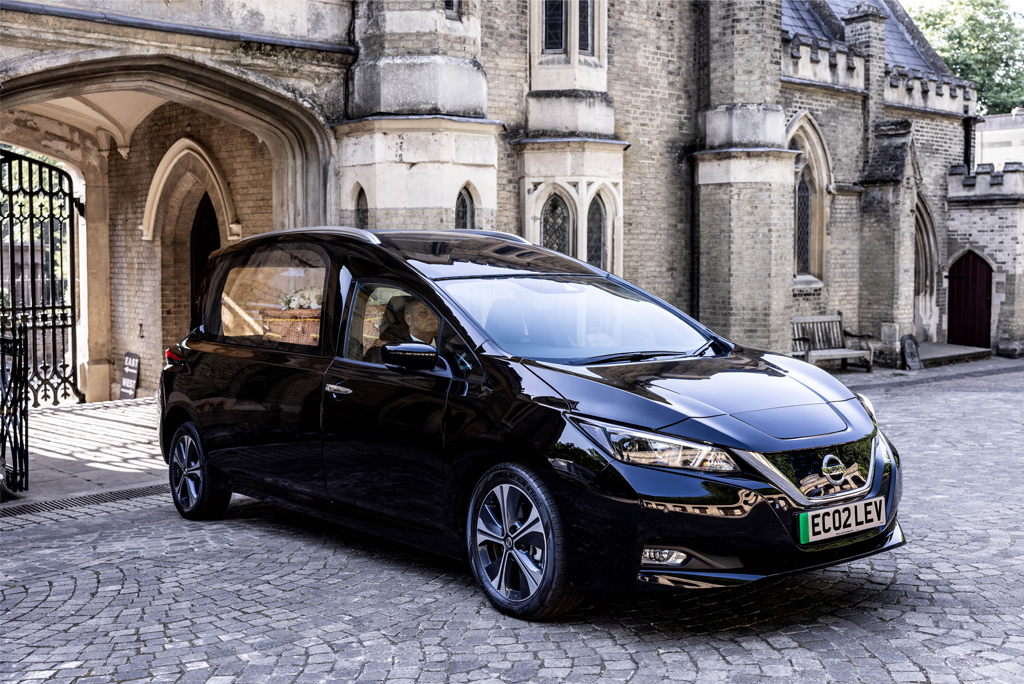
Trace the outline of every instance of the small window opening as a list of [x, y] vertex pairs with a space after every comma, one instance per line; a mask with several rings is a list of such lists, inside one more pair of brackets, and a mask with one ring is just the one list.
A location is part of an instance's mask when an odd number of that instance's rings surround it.
[[543, 53], [566, 53], [566, 37], [567, 9], [565, 0], [543, 0], [544, 4], [543, 13]]
[[467, 188], [462, 188], [459, 193], [456, 201], [455, 210], [455, 229], [471, 229], [475, 228], [475, 210], [471, 194]]
[[598, 197], [594, 197], [588, 210], [587, 227], [587, 263], [604, 270], [606, 213], [602, 200]]
[[802, 173], [797, 185], [796, 202], [797, 218], [796, 241], [796, 271], [797, 275], [811, 274], [811, 194], [809, 185], [806, 178], [806, 173]]
[[589, 55], [594, 55], [594, 0], [579, 0], [579, 50], [580, 54]]
[[367, 229], [369, 223], [367, 198], [364, 190], [360, 189], [357, 199], [357, 204], [356, 217], [357, 227], [361, 229]]
[[569, 254], [570, 234], [570, 217], [568, 207], [562, 198], [557, 195], [553, 195], [546, 203], [542, 212], [542, 230], [541, 243], [543, 247], [566, 254]]

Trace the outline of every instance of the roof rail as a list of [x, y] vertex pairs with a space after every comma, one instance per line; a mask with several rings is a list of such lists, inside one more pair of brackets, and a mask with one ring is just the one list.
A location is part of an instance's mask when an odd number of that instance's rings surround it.
[[371, 232], [367, 230], [358, 228], [342, 226], [314, 226], [310, 227], [298, 227], [264, 233], [248, 236], [239, 241], [240, 242], [261, 237], [277, 235], [285, 235], [297, 232], [324, 233], [349, 236], [371, 244], [379, 245], [381, 242], [379, 238]]
[[472, 229], [457, 229], [457, 232], [464, 232], [478, 235], [505, 239], [529, 245], [533, 243], [531, 243], [523, 237], [517, 234], [503, 232], [501, 231], [482, 230]]
[[474, 228], [451, 228], [436, 230], [429, 228], [423, 230], [416, 228], [377, 228], [374, 232], [380, 234], [386, 234], [390, 232], [400, 232], [417, 233], [424, 232], [428, 233], [433, 232], [442, 232], [450, 235], [467, 233], [485, 238], [497, 238], [527, 245], [531, 244], [529, 241], [513, 232], [503, 232], [500, 230], [478, 230]]

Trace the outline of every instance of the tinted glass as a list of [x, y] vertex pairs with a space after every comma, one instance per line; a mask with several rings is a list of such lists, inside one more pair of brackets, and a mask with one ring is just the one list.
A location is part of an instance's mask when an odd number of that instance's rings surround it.
[[482, 370], [479, 363], [459, 334], [450, 326], [442, 326], [439, 317], [414, 294], [392, 284], [382, 283], [360, 283], [354, 301], [347, 339], [345, 358], [382, 365], [381, 347], [389, 343], [417, 341], [434, 346], [448, 363], [455, 378], [482, 379]]
[[319, 348], [322, 324], [322, 305], [328, 265], [326, 257], [318, 248], [299, 246], [275, 246], [261, 248], [231, 260], [218, 292], [211, 300], [206, 334], [221, 341], [272, 348], [312, 351]]
[[642, 295], [604, 279], [591, 277], [553, 276], [549, 277], [518, 277], [443, 281], [439, 283], [486, 331], [491, 338], [508, 353], [527, 358], [557, 361], [576, 361], [608, 355], [634, 352], [657, 351], [685, 354], [700, 348], [706, 341], [705, 336], [680, 316]]

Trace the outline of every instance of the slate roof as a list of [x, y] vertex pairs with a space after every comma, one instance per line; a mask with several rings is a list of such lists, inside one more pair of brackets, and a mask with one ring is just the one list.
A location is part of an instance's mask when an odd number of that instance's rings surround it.
[[[942, 70], [932, 65], [925, 56], [915, 45], [906, 29], [895, 14], [883, 0], [872, 0], [874, 4], [882, 8], [889, 17], [885, 24], [886, 52], [886, 62], [888, 66], [900, 66], [910, 69], [917, 69], [923, 72], [934, 72]], [[811, 3], [806, 0], [782, 0], [782, 28], [792, 34], [799, 33], [835, 41], [841, 38], [831, 34], [826, 25], [816, 13]], [[864, 0], [824, 0], [839, 20], [850, 14], [851, 10]]]
[[835, 36], [831, 35], [826, 26], [811, 7], [807, 0], [782, 0], [782, 28], [794, 35], [798, 33], [826, 39], [830, 41], [834, 40]]

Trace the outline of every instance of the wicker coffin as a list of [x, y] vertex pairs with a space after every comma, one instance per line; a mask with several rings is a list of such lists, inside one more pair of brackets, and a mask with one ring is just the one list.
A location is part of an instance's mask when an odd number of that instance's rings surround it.
[[262, 317], [264, 333], [264, 339], [268, 341], [310, 346], [315, 346], [319, 344], [319, 339], [321, 316], [321, 309], [291, 309], [283, 310], [272, 308], [265, 308], [260, 310]]

